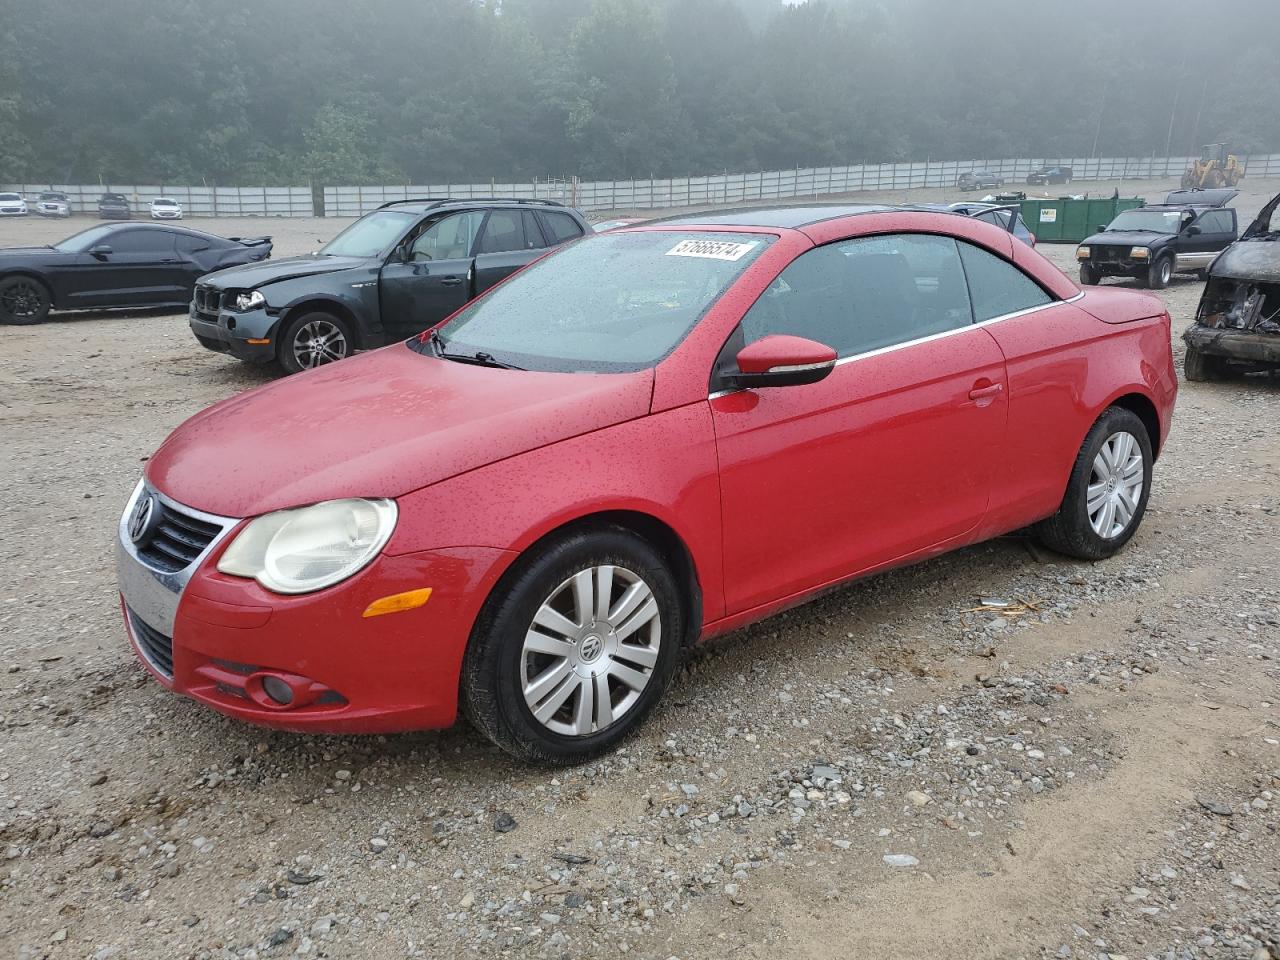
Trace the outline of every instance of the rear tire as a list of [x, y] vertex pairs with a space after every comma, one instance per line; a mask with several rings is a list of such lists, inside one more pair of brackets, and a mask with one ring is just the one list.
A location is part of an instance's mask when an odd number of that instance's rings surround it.
[[1221, 358], [1205, 354], [1193, 347], [1188, 346], [1185, 353], [1184, 364], [1184, 378], [1190, 382], [1211, 382], [1221, 379], [1225, 370]]
[[1098, 269], [1087, 263], [1080, 263], [1079, 282], [1083, 285], [1097, 285], [1101, 280], [1101, 275]]
[[[1085, 560], [1104, 559], [1117, 553], [1135, 533], [1144, 515], [1151, 487], [1153, 456], [1150, 437], [1141, 419], [1128, 409], [1113, 406], [1104, 411], [1088, 432], [1074, 464], [1062, 503], [1054, 515], [1036, 525], [1033, 532], [1043, 544], [1058, 553]], [[1135, 479], [1141, 484], [1140, 492], [1134, 495], [1131, 485]], [[1118, 526], [1127, 512], [1127, 519]]]
[[614, 747], [637, 728], [662, 696], [681, 660], [686, 630], [684, 608], [674, 574], [649, 542], [624, 527], [609, 525], [570, 533], [523, 558], [502, 578], [477, 619], [463, 662], [461, 685], [463, 710], [472, 724], [503, 750], [521, 759], [559, 763], [580, 762]]
[[343, 359], [351, 355], [354, 349], [354, 338], [349, 324], [343, 319], [333, 314], [321, 311], [308, 311], [291, 320], [285, 327], [277, 342], [277, 358], [287, 373], [293, 374]]
[[1167, 287], [1172, 278], [1173, 270], [1173, 262], [1170, 256], [1162, 256], [1149, 266], [1146, 286], [1151, 289], [1163, 289]]
[[47, 287], [40, 281], [25, 275], [19, 275], [0, 279], [0, 324], [19, 325], [34, 325], [45, 321], [51, 308], [51, 296]]

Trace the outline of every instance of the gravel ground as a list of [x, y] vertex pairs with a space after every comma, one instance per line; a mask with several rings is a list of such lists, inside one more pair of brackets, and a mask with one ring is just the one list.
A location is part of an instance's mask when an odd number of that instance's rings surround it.
[[[555, 771], [518, 765], [465, 729], [391, 737], [321, 738], [272, 733], [232, 722], [166, 693], [132, 660], [122, 633], [111, 564], [113, 527], [142, 462], [172, 427], [207, 404], [273, 376], [196, 348], [182, 316], [97, 313], [65, 317], [39, 328], [0, 328], [0, 482], [8, 492], [0, 518], [0, 958], [131, 958], [672, 957], [1261, 958], [1280, 957], [1280, 429], [1277, 380], [1185, 385], [1144, 526], [1120, 557], [1094, 564], [1062, 561], [1012, 536], [858, 584], [722, 640], [695, 656], [649, 723], [624, 749], [592, 765]], [[337, 230], [336, 221], [272, 221], [279, 256], [303, 251]], [[0, 244], [48, 242], [77, 223], [0, 222]], [[1179, 334], [1191, 317], [1202, 285], [1181, 277], [1163, 294]], [[1238, 206], [1245, 221], [1280, 184], [1248, 180]], [[194, 225], [234, 234], [244, 221], [194, 221]], [[1072, 267], [1071, 246], [1043, 248], [1059, 266]], [[1171, 183], [1125, 184], [1154, 199]], [[936, 190], [883, 199], [945, 199]]]

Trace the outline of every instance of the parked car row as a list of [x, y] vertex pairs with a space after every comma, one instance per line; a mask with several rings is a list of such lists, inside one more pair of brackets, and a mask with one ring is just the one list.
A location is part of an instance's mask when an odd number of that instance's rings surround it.
[[[68, 217], [72, 215], [71, 200], [68, 194], [56, 191], [47, 191], [40, 194], [34, 202], [34, 212], [44, 217]], [[133, 209], [128, 197], [118, 193], [104, 193], [96, 203], [99, 219], [132, 219]], [[183, 207], [174, 198], [158, 197], [149, 202], [148, 211], [152, 219], [159, 220], [183, 219]], [[0, 216], [28, 216], [31, 206], [19, 193], [0, 193]]]

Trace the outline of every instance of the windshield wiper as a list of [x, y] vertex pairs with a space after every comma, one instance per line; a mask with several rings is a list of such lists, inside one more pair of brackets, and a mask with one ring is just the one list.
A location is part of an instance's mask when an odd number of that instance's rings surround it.
[[493, 355], [483, 351], [478, 351], [473, 354], [459, 354], [446, 351], [444, 347], [444, 342], [437, 331], [433, 330], [429, 336], [429, 340], [434, 347], [436, 354], [439, 358], [452, 361], [503, 369], [514, 370], [524, 370], [525, 368], [497, 359]]

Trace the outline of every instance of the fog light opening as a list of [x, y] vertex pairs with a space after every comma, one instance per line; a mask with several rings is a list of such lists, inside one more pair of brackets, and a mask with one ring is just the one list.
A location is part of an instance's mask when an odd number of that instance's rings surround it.
[[281, 706], [290, 706], [294, 699], [294, 692], [291, 686], [278, 677], [271, 675], [264, 675], [261, 680], [262, 690], [273, 702]]

